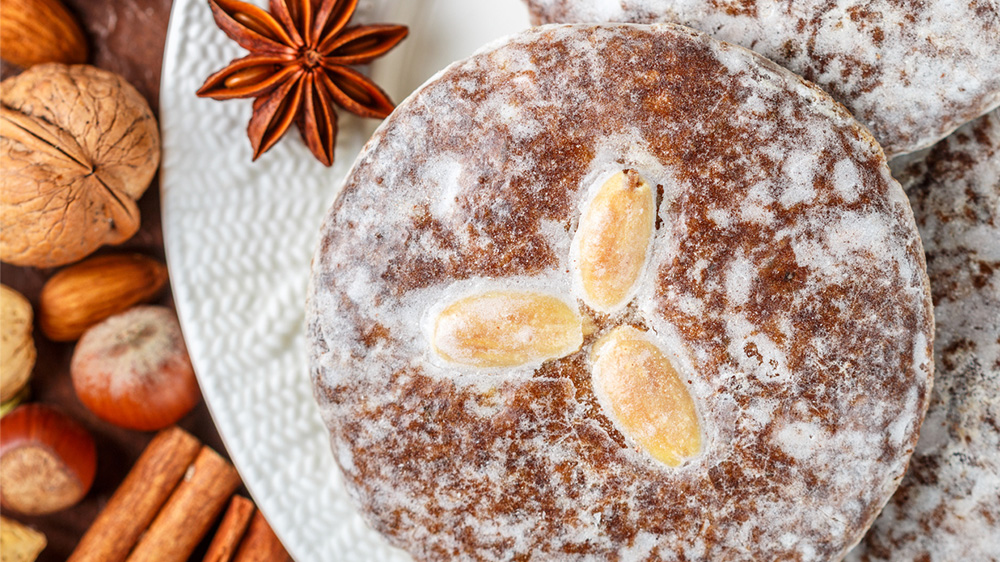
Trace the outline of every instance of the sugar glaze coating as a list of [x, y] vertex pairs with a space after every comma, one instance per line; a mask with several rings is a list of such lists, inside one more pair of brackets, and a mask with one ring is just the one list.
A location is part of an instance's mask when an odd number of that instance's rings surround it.
[[1000, 440], [1000, 203], [1000, 111], [995, 111], [963, 127], [919, 159], [898, 171], [910, 197], [925, 247], [937, 318], [935, 347], [936, 379], [926, 420], [906, 477], [860, 546], [850, 554], [851, 561], [952, 560], [1000, 561]]
[[[761, 560], [829, 560], [839, 558], [858, 540], [899, 482], [926, 406], [931, 376], [932, 316], [922, 251], [908, 203], [873, 138], [825, 93], [761, 57], [677, 25], [545, 26], [514, 36], [446, 69], [402, 104], [367, 144], [324, 223], [312, 274], [307, 316], [313, 384], [348, 489], [372, 525], [419, 560]], [[622, 324], [646, 331], [669, 356], [696, 404], [703, 436], [700, 452], [677, 467], [666, 466], [633, 445], [610, 421], [592, 390], [588, 353], [596, 340]], [[534, 291], [563, 297], [594, 323], [578, 352], [539, 364], [481, 370], [442, 362], [427, 343], [436, 308], [461, 296], [501, 289]], [[659, 190], [655, 237], [636, 297], [613, 315], [586, 309], [574, 283], [569, 254], [590, 187], [624, 169], [636, 170]]]
[[819, 84], [865, 123], [890, 156], [926, 148], [964, 123], [1000, 105], [1000, 4], [997, 0], [973, 0], [969, 2], [880, 0], [796, 0], [792, 2], [769, 2], [754, 0], [526, 0], [536, 22], [553, 23], [621, 21], [638, 23], [677, 22], [706, 32], [714, 37], [750, 48]]

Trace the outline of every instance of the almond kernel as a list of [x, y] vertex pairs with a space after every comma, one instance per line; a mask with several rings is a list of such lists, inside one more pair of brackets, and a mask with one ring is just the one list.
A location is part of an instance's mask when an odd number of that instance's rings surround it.
[[61, 270], [50, 278], [43, 287], [39, 299], [39, 322], [42, 332], [51, 340], [61, 342], [76, 340], [90, 327], [137, 304], [149, 302], [157, 297], [167, 282], [167, 270], [165, 265], [154, 259], [140, 254], [110, 254], [90, 258]]
[[602, 312], [610, 312], [626, 304], [629, 299], [645, 265], [655, 223], [655, 197], [652, 187], [634, 171], [626, 170], [611, 177], [603, 184], [583, 212], [576, 238], [578, 252], [577, 271], [584, 293], [584, 300], [590, 307]]
[[611, 409], [611, 417], [623, 432], [654, 458], [670, 466], [678, 466], [684, 459], [696, 455], [701, 449], [701, 434], [694, 402], [682, 381], [668, 359], [644, 332], [628, 326], [621, 326], [594, 344], [592, 352], [593, 369], [592, 374], [595, 391]]
[[436, 318], [432, 339], [432, 348], [444, 359], [459, 364], [478, 367], [512, 367], [564, 356], [580, 348], [583, 339], [581, 318], [566, 303], [555, 297], [535, 292], [498, 290], [465, 297], [448, 305]]
[[4, 59], [24, 68], [37, 64], [49, 62], [57, 62], [67, 64], [80, 64], [86, 62], [88, 54], [87, 44], [80, 24], [60, 0], [5, 0], [4, 9], [0, 16], [0, 48]]

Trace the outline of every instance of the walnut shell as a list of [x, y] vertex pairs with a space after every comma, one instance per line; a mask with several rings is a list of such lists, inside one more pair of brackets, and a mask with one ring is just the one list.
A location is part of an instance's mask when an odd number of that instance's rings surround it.
[[5, 285], [0, 285], [0, 402], [6, 402], [15, 397], [28, 382], [36, 360], [36, 350], [32, 334], [33, 324], [33, 312], [30, 302], [17, 291]]
[[140, 93], [117, 74], [86, 65], [69, 66], [55, 63], [39, 65], [0, 83], [0, 167], [5, 171], [0, 178], [0, 260], [18, 265], [50, 267], [77, 261], [105, 244], [118, 244], [130, 238], [140, 227], [140, 215], [136, 202], [150, 184], [160, 161], [159, 131], [152, 111]]

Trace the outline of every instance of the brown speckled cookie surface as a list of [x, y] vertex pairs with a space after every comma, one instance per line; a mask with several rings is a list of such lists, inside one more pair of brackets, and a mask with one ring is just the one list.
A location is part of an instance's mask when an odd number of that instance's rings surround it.
[[1000, 2], [994, 0], [955, 2], [948, 0], [799, 0], [784, 2], [749, 0], [525, 0], [536, 22], [555, 23], [618, 21], [638, 23], [671, 22], [683, 24], [756, 51], [819, 84], [865, 123], [890, 156], [927, 147], [968, 121], [1000, 105]]
[[[420, 560], [830, 560], [843, 555], [860, 537], [899, 482], [925, 409], [931, 378], [932, 321], [923, 254], [908, 203], [872, 137], [823, 92], [756, 55], [676, 25], [536, 27], [445, 69], [398, 108], [362, 153], [326, 220], [314, 264], [307, 316], [313, 384], [347, 486], [371, 525]], [[591, 387], [590, 346], [604, 333], [625, 324], [643, 328], [671, 357], [697, 407], [702, 433], [702, 451], [676, 468], [652, 459], [609, 419]], [[531, 290], [557, 295], [592, 322], [580, 349], [564, 357], [523, 367], [486, 369], [449, 364], [431, 350], [426, 329], [437, 306], [461, 294], [500, 288]], [[570, 246], [588, 193], [610, 173], [634, 169], [659, 191], [652, 254], [634, 299], [618, 313], [598, 314], [584, 306], [573, 283]]]
[[906, 477], [862, 544], [849, 555], [852, 562], [973, 560], [987, 562], [1000, 562], [1000, 112], [996, 111], [965, 126], [897, 173], [908, 190], [925, 247], [937, 321], [935, 346], [936, 378], [927, 417]]

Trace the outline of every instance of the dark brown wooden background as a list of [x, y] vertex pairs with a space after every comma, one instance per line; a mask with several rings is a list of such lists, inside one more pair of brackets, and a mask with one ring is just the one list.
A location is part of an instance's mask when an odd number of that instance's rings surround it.
[[[98, 468], [93, 488], [81, 504], [62, 512], [42, 517], [13, 516], [45, 533], [50, 543], [39, 560], [48, 561], [64, 561], [83, 533], [114, 491], [154, 434], [121, 429], [102, 421], [89, 412], [76, 398], [69, 377], [69, 364], [74, 345], [48, 342], [35, 324], [35, 336], [38, 358], [31, 383], [32, 400], [54, 405], [78, 420], [94, 434], [98, 451]], [[63, 0], [80, 21], [88, 38], [91, 64], [121, 74], [143, 94], [157, 115], [160, 77], [164, 44], [172, 0]], [[160, 214], [158, 177], [140, 200], [142, 227], [134, 238], [117, 248], [104, 248], [97, 253], [128, 249], [164, 259]], [[24, 294], [37, 309], [38, 295], [42, 285], [57, 269], [24, 268], [3, 264], [0, 268], [0, 281]], [[178, 424], [229, 458], [206, 407], [202, 403]], [[0, 76], [6, 78], [20, 72], [18, 68], [3, 63], [0, 67]], [[160, 304], [174, 306], [168, 290], [160, 300]]]

